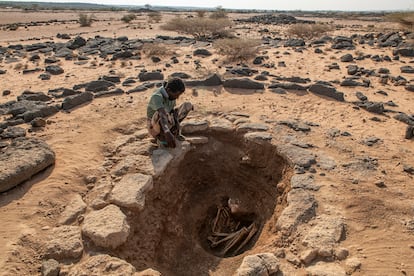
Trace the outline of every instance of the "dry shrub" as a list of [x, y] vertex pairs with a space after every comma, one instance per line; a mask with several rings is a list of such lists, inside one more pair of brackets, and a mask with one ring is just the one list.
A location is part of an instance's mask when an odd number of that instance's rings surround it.
[[129, 14], [124, 15], [121, 19], [123, 22], [128, 23], [135, 19], [136, 19], [136, 15], [131, 13]]
[[159, 12], [149, 12], [148, 15], [148, 22], [151, 23], [155, 22], [158, 23], [161, 21], [162, 17], [161, 13]]
[[229, 17], [227, 16], [227, 12], [225, 11], [226, 10], [220, 7], [217, 7], [215, 11], [210, 14], [210, 18], [213, 19], [221, 19]]
[[386, 16], [386, 18], [390, 21], [398, 23], [403, 27], [409, 29], [413, 29], [414, 27], [414, 12], [394, 12], [396, 13], [391, 13]]
[[242, 39], [238, 38], [232, 39], [227, 38], [223, 39], [215, 40], [214, 46], [217, 51], [217, 53], [226, 56], [229, 60], [236, 61], [246, 61], [251, 58], [255, 56], [258, 50], [258, 46], [262, 44], [259, 40], [249, 39]]
[[295, 24], [290, 26], [287, 31], [288, 35], [304, 39], [310, 39], [317, 38], [328, 32], [332, 30], [332, 26], [331, 26], [324, 24], [306, 24], [298, 23], [300, 24]]
[[198, 17], [201, 18], [205, 17], [206, 11], [204, 10], [199, 10], [197, 11], [196, 12]]
[[174, 31], [181, 33], [192, 35], [195, 39], [218, 38], [223, 37], [223, 33], [227, 35], [226, 28], [230, 27], [233, 23], [229, 20], [224, 18], [220, 19], [202, 18], [181, 18], [177, 17], [172, 19], [164, 25], [160, 27], [165, 30]]
[[159, 44], [161, 43], [156, 44], [152, 43], [145, 43], [143, 46], [142, 51], [148, 56], [166, 56], [172, 54], [173, 54], [174, 51], [173, 50], [168, 48], [165, 44]]
[[79, 22], [81, 27], [87, 27], [91, 26], [94, 19], [94, 17], [93, 15], [89, 15], [89, 17], [87, 14], [81, 13], [79, 15]]

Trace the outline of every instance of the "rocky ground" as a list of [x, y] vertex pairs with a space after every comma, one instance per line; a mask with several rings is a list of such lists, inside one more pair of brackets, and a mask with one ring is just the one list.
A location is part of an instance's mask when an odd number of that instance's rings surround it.
[[[164, 12], [162, 23], [149, 23], [145, 13], [128, 25], [119, 20], [124, 13], [98, 12], [92, 27], [80, 28], [74, 12], [29, 12], [1, 11], [0, 52], [0, 147], [0, 212], [2, 219], [0, 234], [0, 267], [5, 275], [70, 275], [414, 275], [414, 212], [413, 79], [414, 33], [404, 32], [390, 22], [352, 19], [275, 17], [233, 13], [235, 35], [261, 39], [258, 55], [244, 63], [231, 62], [216, 52], [212, 41], [196, 41], [192, 37], [161, 30], [159, 25], [176, 15]], [[155, 87], [170, 76], [179, 76], [185, 80], [187, 89], [180, 101], [191, 101], [195, 107], [182, 129], [189, 138], [173, 150], [160, 149], [150, 141], [146, 131], [146, 104]], [[233, 248], [226, 254], [211, 247], [208, 241], [212, 219], [223, 198], [238, 197], [259, 229], [239, 251]], [[286, 24], [293, 20], [330, 22], [335, 26], [327, 35], [313, 40], [303, 40], [289, 36]], [[147, 54], [158, 45], [166, 45], [169, 51]], [[18, 30], [10, 30], [10, 23], [18, 23]]]

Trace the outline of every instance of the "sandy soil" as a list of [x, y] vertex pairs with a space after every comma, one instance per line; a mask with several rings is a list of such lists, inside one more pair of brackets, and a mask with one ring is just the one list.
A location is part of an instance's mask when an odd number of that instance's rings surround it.
[[[399, 107], [386, 107], [414, 115], [414, 93], [406, 91], [403, 86], [384, 84], [372, 77], [371, 87], [346, 88], [338, 86], [338, 90], [344, 92], [347, 102], [343, 103], [319, 97], [308, 92], [290, 91], [282, 96], [267, 89], [259, 93], [237, 90], [197, 88], [197, 97], [189, 90], [179, 101], [190, 100], [196, 107], [195, 115], [200, 117], [207, 113], [239, 111], [250, 114], [252, 121], [296, 119], [314, 122], [321, 125], [300, 136], [302, 140], [314, 145], [318, 151], [334, 158], [339, 166], [322, 177], [316, 173], [315, 177], [322, 185], [318, 209], [340, 214], [346, 221], [346, 238], [340, 245], [349, 249], [350, 255], [361, 259], [362, 267], [353, 275], [414, 275], [414, 226], [408, 227], [414, 221], [414, 193], [413, 176], [402, 171], [403, 164], [414, 166], [414, 141], [404, 139], [406, 125], [388, 116], [381, 116], [355, 109], [350, 102], [356, 100], [355, 91], [363, 92], [371, 101], [394, 101]], [[9, 275], [13, 271], [20, 275], [31, 275], [38, 274], [40, 262], [28, 234], [41, 233], [57, 225], [58, 218], [68, 200], [76, 193], [83, 195], [87, 192], [83, 178], [91, 174], [98, 174], [104, 158], [104, 145], [120, 136], [112, 129], [130, 124], [143, 128], [147, 102], [153, 90], [147, 92], [95, 99], [91, 104], [80, 107], [68, 113], [59, 113], [49, 118], [50, 124], [40, 131], [27, 134], [44, 139], [56, 153], [56, 163], [54, 167], [12, 190], [0, 195], [0, 267], [7, 268], [5, 275]], [[46, 92], [57, 87], [71, 87], [76, 84], [94, 80], [112, 70], [122, 78], [135, 77], [143, 67], [148, 70], [163, 69], [165, 76], [175, 72], [187, 72], [194, 78], [202, 78], [212, 73], [225, 74], [225, 65], [231, 65], [224, 57], [216, 54], [208, 58], [200, 58], [201, 68], [196, 68], [192, 59], [185, 57], [198, 47], [194, 45], [185, 47], [170, 46], [180, 60], [189, 60], [188, 64], [180, 63], [167, 68], [163, 65], [171, 58], [165, 56], [160, 64], [154, 64], [145, 54], [141, 60], [132, 60], [125, 63], [97, 58], [98, 66], [76, 65], [71, 61], [60, 61], [64, 74], [52, 77], [51, 81], [41, 81], [36, 74], [23, 75], [21, 70], [16, 70], [16, 64], [20, 63], [30, 69], [44, 66], [29, 61], [27, 56], [15, 63], [0, 62], [0, 69], [7, 70], [7, 75], [0, 75], [0, 91], [11, 90], [11, 95], [0, 96], [1, 103], [14, 99], [25, 90]], [[129, 25], [119, 20], [125, 13], [94, 13], [98, 19], [91, 27], [81, 28], [78, 23], [70, 21], [77, 19], [77, 12], [52, 13], [48, 12], [24, 13], [20, 12], [0, 11], [0, 24], [37, 21], [60, 20], [49, 25], [22, 27], [15, 31], [0, 30], [0, 46], [14, 44], [30, 44], [41, 41], [65, 41], [56, 38], [56, 33], [80, 34], [85, 38], [97, 36], [116, 37], [125, 35], [131, 38], [152, 38], [159, 34], [178, 35], [160, 29], [158, 24], [148, 24], [145, 14]], [[392, 56], [392, 49], [358, 45], [356, 50], [331, 50], [327, 45], [322, 55], [315, 54], [311, 47], [300, 53], [288, 48], [274, 48], [262, 46], [261, 51], [266, 52], [272, 62], [284, 61], [287, 66], [268, 69], [248, 63], [253, 68], [283, 77], [295, 76], [326, 81], [342, 80], [346, 75], [346, 64], [340, 62], [339, 58], [347, 52], [357, 56], [357, 52]], [[384, 62], [380, 63], [367, 59], [355, 62], [360, 67], [376, 70], [383, 67], [388, 68], [393, 76], [401, 75], [410, 80], [412, 76], [400, 73], [400, 67], [411, 63], [412, 59], [402, 57], [399, 61]], [[378, 159], [378, 169], [373, 171], [349, 171], [343, 165], [361, 156], [370, 156]], [[343, 34], [364, 33], [365, 21], [354, 27], [356, 22], [341, 20], [346, 27], [328, 34], [333, 36]], [[244, 36], [261, 37], [257, 30], [264, 26], [252, 25], [247, 28], [238, 28], [237, 32]], [[352, 133], [351, 137], [330, 138], [326, 133], [331, 127]], [[370, 136], [381, 138], [381, 143], [368, 147], [360, 142]], [[326, 70], [326, 66], [335, 62], [340, 64], [341, 70]], [[374, 183], [383, 181], [387, 188], [379, 188]], [[388, 97], [377, 93], [380, 89], [388, 92]], [[282, 35], [285, 27], [275, 27]], [[380, 117], [380, 123], [370, 119], [375, 116]], [[175, 15], [165, 14], [163, 21]], [[231, 17], [245, 17], [249, 16], [235, 14]], [[18, 250], [23, 243], [27, 250]], [[215, 51], [211, 46], [207, 46], [208, 50]], [[213, 64], [214, 57], [220, 60]], [[227, 264], [223, 261], [219, 268]]]

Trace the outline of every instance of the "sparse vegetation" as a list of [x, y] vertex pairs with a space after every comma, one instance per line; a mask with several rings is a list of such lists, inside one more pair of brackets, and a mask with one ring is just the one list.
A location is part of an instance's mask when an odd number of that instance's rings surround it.
[[230, 20], [223, 18], [219, 19], [203, 18], [184, 18], [176, 18], [172, 19], [164, 25], [160, 27], [165, 30], [175, 31], [186, 34], [192, 35], [196, 39], [203, 40], [207, 38], [222, 38], [229, 35], [229, 32], [226, 32], [228, 27], [229, 27], [233, 24]]
[[217, 53], [226, 56], [229, 60], [234, 61], [246, 61], [251, 58], [255, 56], [258, 50], [258, 46], [261, 44], [259, 40], [249, 39], [242, 39], [238, 38], [234, 39], [227, 38], [223, 39], [220, 39], [215, 42], [214, 46], [217, 51]]
[[414, 12], [397, 12], [395, 13], [391, 13], [386, 16], [386, 18], [390, 21], [398, 23], [404, 28], [412, 30], [413, 28], [414, 30]]
[[161, 21], [162, 17], [161, 13], [159, 12], [149, 12], [148, 15], [148, 22], [151, 23], [155, 22], [158, 23]]
[[292, 25], [287, 29], [287, 33], [288, 35], [304, 39], [312, 39], [317, 38], [328, 32], [332, 30], [332, 26], [325, 24], [305, 24], [299, 23], [301, 24], [296, 24]]
[[205, 17], [206, 13], [206, 11], [204, 10], [200, 10], [196, 11], [198, 17], [201, 18]]
[[167, 48], [167, 46], [163, 44], [157, 43], [158, 44], [149, 43], [145, 43], [143, 46], [143, 52], [148, 56], [165, 56], [169, 54], [172, 54], [173, 50]]
[[93, 14], [92, 14], [88, 16], [87, 14], [81, 13], [79, 15], [79, 22], [81, 27], [87, 27], [91, 26], [94, 19], [94, 18]]
[[136, 19], [136, 15], [131, 13], [129, 14], [127, 14], [122, 17], [121, 20], [122, 21], [126, 23], [132, 22], [131, 21]]
[[227, 16], [227, 12], [221, 7], [217, 7], [215, 11], [210, 14], [210, 18], [213, 19], [221, 19], [229, 17]]

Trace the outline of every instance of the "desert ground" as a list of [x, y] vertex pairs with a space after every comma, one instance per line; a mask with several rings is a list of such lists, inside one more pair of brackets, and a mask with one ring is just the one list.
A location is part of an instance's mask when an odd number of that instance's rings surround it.
[[[286, 45], [294, 37], [288, 32], [289, 24], [268, 24], [238, 21], [258, 14], [228, 13], [234, 24], [231, 30], [237, 37], [261, 40], [256, 55], [243, 61], [233, 61], [217, 52], [214, 39], [199, 41], [187, 34], [163, 30], [160, 26], [177, 16], [177, 12], [162, 12], [161, 22], [149, 22], [146, 13], [137, 14], [137, 18], [128, 24], [120, 20], [127, 12], [82, 11], [95, 17], [91, 27], [79, 27], [78, 11], [43, 11], [27, 12], [3, 9], [0, 13], [0, 96], [2, 171], [17, 165], [3, 156], [18, 136], [42, 140], [54, 153], [54, 163], [11, 189], [0, 193], [0, 272], [4, 275], [59, 275], [102, 275], [414, 275], [414, 140], [405, 134], [414, 121], [413, 57], [405, 52], [414, 53], [412, 41], [414, 34], [383, 18], [345, 17], [337, 18], [294, 16], [298, 19], [320, 21], [333, 27], [324, 36], [305, 40], [305, 45]], [[146, 105], [157, 84], [175, 73], [186, 73], [187, 90], [178, 102], [190, 101], [195, 107], [183, 124], [188, 140], [179, 144], [177, 149], [158, 149], [146, 132]], [[205, 232], [219, 205], [220, 197], [234, 195], [253, 212], [260, 229], [239, 253], [222, 256], [209, 246]], [[41, 104], [60, 108], [35, 123], [31, 120], [17, 120], [18, 110], [9, 111], [10, 102], [29, 101], [30, 95], [49, 95]], [[146, 191], [140, 190], [140, 201], [129, 205], [116, 197], [114, 189], [129, 189], [127, 179], [131, 174], [146, 178]], [[81, 47], [72, 47], [69, 55], [56, 55], [63, 45], [73, 45], [78, 36], [88, 43], [102, 43], [98, 51], [88, 52]], [[104, 79], [108, 87], [87, 91], [87, 83]], [[103, 219], [93, 215], [110, 207], [114, 214]], [[161, 78], [144, 80], [138, 76], [142, 73], [154, 72]], [[80, 95], [93, 95], [77, 104], [66, 99]], [[126, 227], [104, 236], [99, 230], [116, 228], [121, 224]], [[214, 75], [220, 78], [220, 84], [203, 81]], [[128, 50], [133, 54], [114, 59], [115, 54]], [[51, 64], [63, 70], [45, 72]], [[337, 47], [342, 38], [352, 45]], [[182, 17], [198, 15], [190, 12], [178, 12]], [[19, 24], [18, 30], [9, 30], [8, 25]], [[89, 229], [99, 220], [101, 229]], [[161, 166], [157, 157], [169, 159]], [[64, 89], [81, 93], [65, 95]], [[160, 44], [164, 50], [152, 53]], [[391, 36], [396, 40], [384, 45]], [[210, 53], [198, 55], [197, 50]]]

